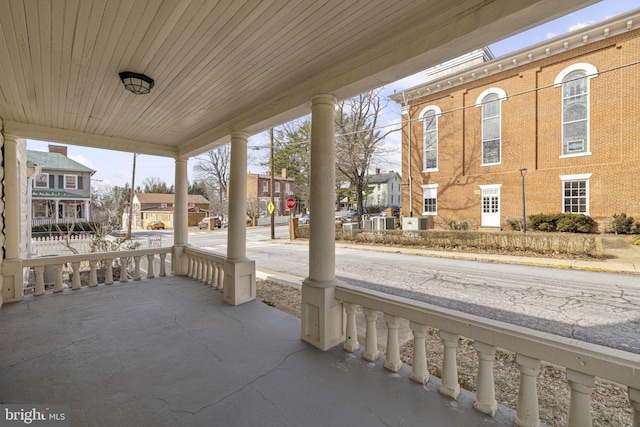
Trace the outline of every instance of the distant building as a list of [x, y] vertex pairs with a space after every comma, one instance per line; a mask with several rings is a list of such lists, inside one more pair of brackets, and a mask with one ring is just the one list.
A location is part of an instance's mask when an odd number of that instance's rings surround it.
[[[175, 206], [175, 194], [147, 193], [135, 193], [133, 204], [133, 216], [132, 229], [145, 229], [150, 222], [158, 220], [164, 222], [167, 229], [173, 229], [174, 214]], [[188, 195], [188, 226], [195, 226], [205, 217], [209, 216], [209, 201], [201, 195]], [[126, 227], [126, 218], [123, 225]]]
[[[287, 177], [287, 170], [282, 168], [281, 176], [274, 176], [274, 215], [280, 216], [289, 214], [289, 210], [286, 206], [286, 200], [290, 197], [295, 197], [295, 179]], [[270, 201], [270, 188], [271, 176], [269, 171], [267, 174], [247, 174], [247, 200], [249, 201], [257, 199], [266, 207]], [[268, 215], [266, 209], [263, 215]]]
[[471, 227], [503, 227], [508, 219], [522, 218], [523, 167], [527, 214], [570, 212], [589, 215], [600, 223], [618, 212], [640, 218], [640, 175], [637, 168], [640, 163], [640, 127], [637, 118], [639, 112], [640, 68], [637, 61], [640, 48], [640, 31], [635, 24], [640, 18], [640, 11], [633, 11], [501, 57], [469, 66], [441, 67], [423, 84], [391, 96], [403, 109], [402, 171], [403, 180], [403, 215], [428, 216], [436, 227], [447, 227], [452, 222], [466, 221]]
[[67, 146], [51, 145], [48, 152], [27, 150], [27, 157], [28, 165], [34, 168], [34, 172], [29, 179], [31, 183], [30, 187], [31, 195], [31, 217], [33, 225], [38, 225], [58, 223], [70, 223], [90, 221], [91, 176], [97, 172], [67, 157]]
[[402, 199], [401, 178], [399, 173], [392, 171], [385, 173], [380, 173], [380, 169], [376, 169], [376, 174], [367, 176], [367, 186], [368, 190], [364, 204], [364, 208], [375, 207], [385, 208], [389, 206], [402, 206]]

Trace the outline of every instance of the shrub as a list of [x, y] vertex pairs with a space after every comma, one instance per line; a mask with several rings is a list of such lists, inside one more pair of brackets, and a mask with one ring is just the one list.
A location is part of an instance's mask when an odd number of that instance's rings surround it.
[[555, 231], [577, 233], [590, 233], [596, 223], [592, 218], [583, 214], [563, 213], [561, 214], [537, 214], [529, 216], [529, 220], [532, 228], [537, 230], [550, 232]]
[[505, 225], [512, 230], [517, 231], [521, 231], [522, 229], [522, 218], [505, 218]]
[[632, 245], [640, 245], [640, 235], [635, 235], [631, 237], [629, 241]]
[[624, 213], [619, 214], [615, 214], [611, 217], [606, 220], [605, 227], [605, 231], [617, 234], [633, 234], [636, 230], [636, 225], [633, 217], [629, 217]]
[[463, 221], [461, 222], [451, 221], [449, 224], [450, 229], [453, 230], [467, 230], [469, 229], [469, 225], [467, 222]]

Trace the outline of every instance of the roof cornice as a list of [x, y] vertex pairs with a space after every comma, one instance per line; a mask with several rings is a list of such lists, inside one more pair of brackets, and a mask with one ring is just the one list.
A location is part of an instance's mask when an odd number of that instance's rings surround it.
[[389, 98], [402, 105], [416, 99], [427, 96], [518, 67], [568, 51], [619, 35], [640, 28], [640, 8], [628, 12], [566, 34], [532, 45], [482, 64], [476, 67], [466, 69], [462, 71], [393, 94]]

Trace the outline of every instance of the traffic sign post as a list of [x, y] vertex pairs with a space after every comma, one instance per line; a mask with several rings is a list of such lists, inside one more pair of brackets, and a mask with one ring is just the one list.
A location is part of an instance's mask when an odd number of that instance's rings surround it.
[[295, 238], [295, 230], [296, 226], [293, 215], [293, 210], [294, 210], [296, 206], [296, 202], [295, 198], [291, 197], [289, 197], [286, 201], [286, 207], [290, 210], [289, 228], [290, 240], [294, 240]]

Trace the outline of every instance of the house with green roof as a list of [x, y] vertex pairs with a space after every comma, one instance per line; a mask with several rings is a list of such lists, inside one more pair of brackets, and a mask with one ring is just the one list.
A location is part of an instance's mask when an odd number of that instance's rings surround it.
[[49, 152], [27, 150], [27, 158], [28, 164], [36, 169], [30, 188], [31, 194], [31, 219], [33, 225], [82, 222], [91, 220], [90, 211], [91, 185], [91, 177], [95, 171], [67, 157], [67, 146], [49, 144]]

